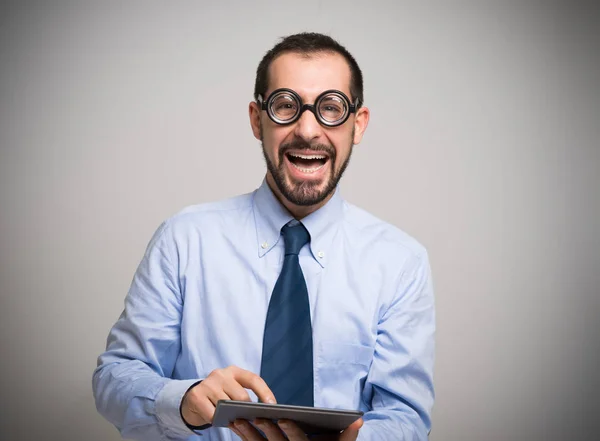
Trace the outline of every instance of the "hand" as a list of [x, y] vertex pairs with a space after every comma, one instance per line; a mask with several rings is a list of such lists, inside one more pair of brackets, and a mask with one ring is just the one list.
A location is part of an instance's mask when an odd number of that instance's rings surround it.
[[[279, 420], [277, 425], [268, 420], [260, 419], [256, 419], [253, 425], [244, 420], [238, 420], [229, 426], [243, 441], [264, 441], [265, 439], [254, 426], [260, 429], [266, 436], [268, 441], [308, 441], [309, 439], [306, 434], [292, 421], [286, 420]], [[356, 441], [359, 430], [363, 424], [363, 420], [359, 419], [353, 423], [340, 434], [330, 435], [321, 435], [316, 437], [310, 438], [311, 441]]]
[[234, 366], [212, 371], [203, 381], [191, 389], [184, 395], [181, 408], [183, 418], [191, 426], [201, 426], [212, 422], [217, 402], [221, 399], [243, 401], [251, 401], [246, 389], [252, 390], [258, 397], [261, 402], [272, 404], [276, 403], [274, 395], [262, 378], [251, 372]]

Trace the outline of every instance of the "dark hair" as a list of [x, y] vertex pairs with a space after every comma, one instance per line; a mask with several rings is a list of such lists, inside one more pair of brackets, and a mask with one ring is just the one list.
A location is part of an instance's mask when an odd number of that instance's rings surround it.
[[271, 64], [277, 57], [285, 53], [297, 53], [309, 56], [315, 53], [331, 52], [340, 54], [345, 59], [349, 66], [351, 74], [350, 83], [351, 100], [354, 102], [357, 98], [359, 108], [363, 103], [363, 80], [362, 73], [355, 59], [344, 47], [331, 37], [320, 33], [309, 33], [305, 32], [292, 35], [285, 37], [269, 51], [265, 55], [259, 64], [257, 69], [254, 93], [255, 101], [260, 94], [264, 97], [268, 87], [268, 71]]

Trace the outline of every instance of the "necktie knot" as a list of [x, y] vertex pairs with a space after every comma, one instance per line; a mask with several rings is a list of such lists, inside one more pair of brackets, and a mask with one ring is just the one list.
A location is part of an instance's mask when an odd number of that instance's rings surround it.
[[285, 225], [281, 231], [284, 239], [285, 249], [285, 255], [293, 254], [298, 255], [301, 249], [305, 244], [309, 242], [310, 236], [308, 232], [302, 223], [299, 223], [293, 226]]

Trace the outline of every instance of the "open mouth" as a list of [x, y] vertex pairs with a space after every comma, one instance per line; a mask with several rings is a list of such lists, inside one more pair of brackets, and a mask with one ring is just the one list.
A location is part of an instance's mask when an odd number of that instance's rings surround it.
[[323, 154], [309, 153], [305, 154], [297, 153], [285, 153], [288, 160], [295, 168], [304, 173], [314, 173], [318, 171], [325, 166], [329, 159], [327, 155]]

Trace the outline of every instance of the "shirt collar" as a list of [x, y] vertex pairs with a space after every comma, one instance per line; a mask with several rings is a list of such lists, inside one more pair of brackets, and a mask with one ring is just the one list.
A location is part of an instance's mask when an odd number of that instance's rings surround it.
[[256, 223], [258, 250], [259, 257], [263, 257], [268, 252], [276, 245], [280, 237], [280, 232], [282, 227], [294, 218], [277, 199], [269, 187], [265, 178], [261, 185], [255, 193], [253, 203], [253, 209]]
[[[288, 211], [277, 199], [264, 179], [261, 185], [254, 194], [253, 209], [256, 223], [257, 235], [257, 244], [259, 257], [262, 257], [276, 245], [280, 238], [281, 227], [294, 219]], [[331, 251], [331, 245], [335, 231], [335, 226], [342, 218], [344, 204], [338, 187], [329, 201], [322, 207], [301, 220], [311, 236], [310, 249], [315, 260], [324, 268]]]

